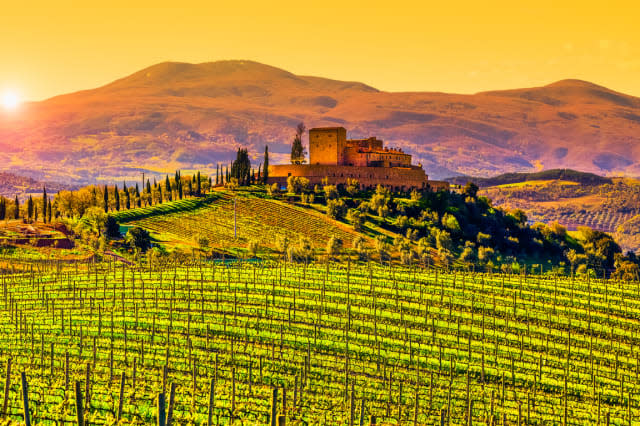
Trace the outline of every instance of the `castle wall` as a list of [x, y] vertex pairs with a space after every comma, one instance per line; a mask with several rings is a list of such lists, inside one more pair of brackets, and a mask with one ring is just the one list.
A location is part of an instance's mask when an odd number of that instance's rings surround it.
[[400, 152], [395, 150], [363, 151], [358, 147], [354, 146], [348, 146], [344, 151], [344, 165], [355, 166], [392, 167], [411, 167], [411, 155]]
[[309, 130], [309, 165], [334, 165], [343, 164], [344, 160], [344, 149], [346, 146], [346, 129], [342, 127], [336, 127], [332, 128], [319, 128]]
[[[269, 167], [269, 183], [277, 183], [281, 185], [286, 185], [287, 177], [292, 176], [304, 177], [309, 180], [311, 185], [322, 184], [322, 180], [326, 177], [330, 185], [345, 184], [349, 178], [356, 179], [360, 182], [361, 187], [374, 187], [379, 184], [394, 189], [424, 188], [431, 183], [421, 167], [413, 166], [404, 168], [396, 167], [392, 168], [322, 165], [312, 164], [308, 165], [274, 165]], [[445, 189], [441, 185], [438, 189]]]

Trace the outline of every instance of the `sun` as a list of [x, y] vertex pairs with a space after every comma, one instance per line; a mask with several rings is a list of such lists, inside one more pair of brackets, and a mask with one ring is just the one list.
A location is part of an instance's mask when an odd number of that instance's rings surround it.
[[19, 106], [20, 102], [19, 97], [16, 92], [12, 91], [5, 91], [2, 95], [0, 101], [4, 109], [9, 110], [15, 110]]

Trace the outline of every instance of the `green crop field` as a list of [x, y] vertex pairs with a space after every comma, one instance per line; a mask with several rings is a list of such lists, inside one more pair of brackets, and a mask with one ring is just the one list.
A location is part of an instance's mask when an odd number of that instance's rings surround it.
[[[272, 408], [290, 424], [370, 424], [374, 415], [376, 424], [582, 424], [611, 423], [627, 425], [640, 420], [640, 339], [638, 335], [639, 286], [601, 280], [581, 281], [551, 276], [493, 275], [380, 266], [376, 264], [195, 263], [185, 266], [155, 263], [132, 265], [114, 262], [77, 265], [41, 262], [25, 273], [1, 275], [0, 319], [0, 374], [8, 385], [2, 391], [6, 418], [21, 422], [26, 399], [33, 424], [77, 424], [78, 402], [86, 424], [158, 424], [160, 393], [167, 402], [159, 410], [178, 424], [270, 424]], [[21, 373], [25, 373], [26, 398], [21, 394]], [[274, 407], [271, 401], [274, 388], [278, 391]]]

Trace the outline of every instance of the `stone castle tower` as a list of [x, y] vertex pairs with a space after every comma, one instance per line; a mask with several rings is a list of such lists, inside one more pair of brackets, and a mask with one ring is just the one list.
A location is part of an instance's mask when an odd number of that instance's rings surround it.
[[309, 129], [309, 164], [287, 165], [274, 165], [269, 168], [269, 183], [277, 182], [284, 185], [289, 176], [305, 177], [313, 184], [319, 184], [325, 179], [331, 184], [344, 184], [349, 179], [357, 179], [362, 187], [374, 187], [381, 184], [394, 190], [422, 189], [428, 186], [435, 190], [448, 189], [448, 182], [430, 181], [420, 165], [411, 165], [412, 157], [401, 150], [385, 148], [382, 140], [372, 137], [365, 139], [347, 139], [347, 130], [343, 127], [324, 127]]

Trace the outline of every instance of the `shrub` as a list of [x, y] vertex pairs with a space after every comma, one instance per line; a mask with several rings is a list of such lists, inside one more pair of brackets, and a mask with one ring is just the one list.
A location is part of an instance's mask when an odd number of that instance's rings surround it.
[[105, 234], [107, 238], [119, 238], [121, 237], [119, 224], [118, 223], [114, 217], [109, 215], [106, 219], [105, 224]]
[[443, 217], [442, 221], [442, 225], [448, 229], [453, 232], [459, 232], [461, 228], [459, 223], [455, 216], [449, 213], [446, 213]]
[[247, 249], [249, 253], [252, 257], [256, 257], [259, 250], [259, 244], [258, 240], [253, 239], [249, 241]]
[[306, 190], [309, 184], [309, 180], [307, 178], [294, 176], [289, 176], [287, 180], [287, 192], [294, 194], [298, 194]]
[[343, 244], [342, 240], [341, 239], [334, 236], [331, 236], [327, 244], [326, 251], [328, 256], [330, 257], [337, 256], [340, 254]]
[[327, 215], [332, 218], [336, 220], [340, 220], [340, 219], [344, 218], [346, 211], [346, 206], [343, 200], [329, 200], [327, 203]]
[[325, 198], [328, 200], [333, 200], [338, 198], [339, 194], [336, 186], [334, 185], [325, 185], [323, 188], [325, 194]]
[[359, 231], [362, 229], [362, 225], [364, 220], [363, 214], [359, 210], [355, 209], [349, 209], [347, 216], [347, 219], [352, 223], [354, 230]]
[[151, 248], [151, 239], [150, 235], [148, 231], [142, 228], [138, 227], [130, 228], [125, 237], [125, 242], [133, 249], [138, 249], [143, 252]]

